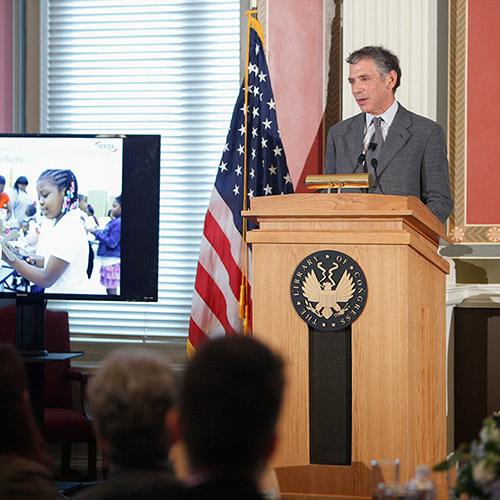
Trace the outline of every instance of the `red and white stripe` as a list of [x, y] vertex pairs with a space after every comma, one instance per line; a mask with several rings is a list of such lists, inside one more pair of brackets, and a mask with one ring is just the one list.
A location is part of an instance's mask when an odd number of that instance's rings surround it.
[[[239, 303], [241, 279], [242, 255], [242, 236], [234, 224], [232, 212], [218, 192], [214, 187], [205, 220], [192, 305], [189, 331], [188, 352], [192, 353], [200, 343], [208, 338], [243, 333], [243, 320], [239, 318]], [[247, 273], [249, 282], [251, 286], [251, 256], [249, 251]]]

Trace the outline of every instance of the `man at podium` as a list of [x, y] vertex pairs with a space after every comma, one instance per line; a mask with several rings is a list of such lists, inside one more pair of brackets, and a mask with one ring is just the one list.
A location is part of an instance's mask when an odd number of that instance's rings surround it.
[[369, 172], [375, 180], [368, 192], [392, 195], [414, 196], [420, 199], [443, 224], [454, 208], [451, 196], [445, 134], [441, 126], [434, 121], [406, 110], [395, 98], [396, 89], [400, 85], [401, 73], [398, 56], [380, 46], [367, 46], [351, 53], [346, 61], [350, 64], [349, 81], [353, 95], [362, 113], [334, 125], [328, 132], [325, 174], [347, 174]]

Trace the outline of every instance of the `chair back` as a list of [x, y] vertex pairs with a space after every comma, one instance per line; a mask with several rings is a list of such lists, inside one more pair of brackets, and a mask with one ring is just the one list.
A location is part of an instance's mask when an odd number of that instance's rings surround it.
[[[73, 408], [72, 385], [71, 380], [65, 377], [65, 373], [70, 367], [70, 360], [45, 363], [45, 379], [44, 383], [45, 389], [44, 396], [45, 408]], [[45, 329], [45, 349], [51, 352], [65, 352], [70, 351], [70, 335], [68, 315], [67, 311], [58, 311], [47, 309], [45, 317], [46, 328]]]
[[16, 304], [11, 304], [0, 308], [0, 342], [8, 343], [16, 347]]
[[[73, 397], [72, 396], [72, 385], [71, 380], [67, 379], [64, 374], [70, 367], [70, 360], [50, 362], [44, 363], [44, 388], [44, 399], [46, 408], [72, 408]], [[67, 311], [57, 311], [46, 308], [45, 315], [45, 349], [51, 352], [63, 352], [70, 351], [70, 335], [68, 315]], [[16, 346], [16, 305], [12, 304], [7, 306], [0, 308], [0, 342], [5, 342], [10, 344]]]

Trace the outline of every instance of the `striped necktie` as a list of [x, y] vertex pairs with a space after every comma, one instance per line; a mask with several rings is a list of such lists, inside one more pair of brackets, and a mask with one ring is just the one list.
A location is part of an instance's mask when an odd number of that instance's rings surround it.
[[367, 172], [371, 174], [375, 179], [376, 177], [374, 171], [373, 164], [377, 169], [378, 163], [378, 159], [382, 145], [384, 141], [382, 129], [381, 125], [382, 119], [381, 117], [375, 117], [371, 120], [373, 124], [374, 122], [375, 130], [371, 138], [367, 149], [366, 156], [366, 160]]

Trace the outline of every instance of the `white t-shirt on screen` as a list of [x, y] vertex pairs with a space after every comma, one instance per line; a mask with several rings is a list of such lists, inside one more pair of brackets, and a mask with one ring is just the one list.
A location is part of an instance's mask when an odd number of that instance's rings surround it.
[[55, 225], [53, 220], [42, 218], [40, 233], [37, 250], [37, 254], [44, 257], [46, 266], [51, 255], [70, 264], [56, 282], [51, 287], [44, 289], [48, 293], [67, 293], [84, 294], [89, 292], [89, 281], [86, 273], [88, 265], [89, 246], [85, 230], [80, 219], [79, 210], [74, 210], [65, 214]]

